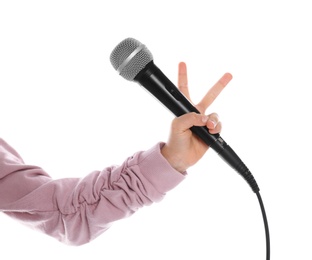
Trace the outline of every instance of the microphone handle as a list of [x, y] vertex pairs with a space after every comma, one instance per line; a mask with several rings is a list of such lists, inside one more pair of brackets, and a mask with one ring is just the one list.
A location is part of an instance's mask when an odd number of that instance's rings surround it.
[[[149, 91], [153, 95], [175, 115], [178, 117], [184, 114], [192, 112], [200, 113], [179, 90], [162, 72], [155, 64], [152, 60], [137, 75], [134, 80]], [[206, 126], [193, 126], [190, 130], [199, 137], [209, 146], [226, 162], [246, 180], [254, 192], [256, 193], [260, 190], [253, 176], [247, 167], [233, 150], [223, 139], [219, 134], [211, 134]]]

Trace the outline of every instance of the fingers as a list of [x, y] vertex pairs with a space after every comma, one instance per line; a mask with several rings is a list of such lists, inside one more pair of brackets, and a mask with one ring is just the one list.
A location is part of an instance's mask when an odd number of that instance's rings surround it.
[[[214, 101], [222, 91], [225, 87], [231, 80], [233, 76], [229, 73], [225, 73], [218, 81], [206, 94], [196, 107], [202, 114], [204, 114], [206, 110]], [[184, 62], [180, 62], [178, 68], [178, 87], [180, 91], [184, 94], [187, 99], [191, 101], [188, 85], [187, 68], [185, 63]]]
[[208, 107], [209, 107], [222, 91], [225, 87], [231, 80], [232, 79], [232, 75], [229, 73], [225, 73], [219, 80], [207, 93], [197, 106], [198, 110], [202, 113], [204, 113]]
[[209, 130], [210, 133], [213, 134], [220, 133], [222, 128], [222, 125], [220, 121], [219, 120], [219, 116], [215, 113], [213, 113], [208, 116], [208, 120], [206, 125]]
[[207, 129], [208, 127], [210, 133], [214, 134], [216, 133], [220, 133], [222, 126], [218, 116], [215, 112], [207, 116], [205, 115], [194, 113], [188, 113], [174, 119], [172, 123], [172, 132], [176, 134], [181, 134], [189, 130], [191, 127], [196, 126], [207, 126]]
[[[220, 132], [222, 127], [221, 122], [219, 122], [218, 115], [215, 113], [211, 114], [207, 117], [200, 118], [200, 115], [193, 113], [188, 114], [183, 116], [177, 119], [176, 125], [174, 124], [180, 131], [184, 131], [188, 130], [191, 126], [201, 126], [206, 124], [209, 131], [212, 134]], [[198, 104], [196, 107], [200, 113], [205, 114], [206, 109], [210, 106], [219, 95], [226, 86], [232, 79], [232, 75], [229, 73], [225, 73], [217, 82], [206, 94]], [[191, 101], [190, 96], [188, 85], [187, 68], [185, 62], [180, 62], [178, 68], [178, 87], [181, 92]], [[180, 122], [181, 119], [181, 125]], [[200, 124], [197, 123], [200, 122]]]
[[185, 63], [184, 62], [180, 62], [178, 68], [178, 87], [181, 92], [186, 96], [186, 98], [190, 100], [190, 96], [188, 86], [187, 68]]

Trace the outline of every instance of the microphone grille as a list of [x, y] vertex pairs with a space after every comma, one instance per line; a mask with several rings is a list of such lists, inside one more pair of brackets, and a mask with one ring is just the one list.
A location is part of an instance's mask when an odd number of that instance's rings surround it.
[[115, 47], [110, 56], [110, 61], [115, 70], [117, 70], [121, 76], [128, 80], [133, 81], [136, 76], [147, 64], [153, 60], [153, 57], [151, 53], [142, 43], [135, 39], [131, 38], [127, 38], [122, 41]]

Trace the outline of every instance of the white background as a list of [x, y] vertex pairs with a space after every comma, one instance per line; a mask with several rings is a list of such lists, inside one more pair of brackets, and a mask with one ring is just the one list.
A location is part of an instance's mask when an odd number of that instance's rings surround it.
[[[154, 55], [154, 62], [176, 84], [178, 62], [184, 61], [188, 64], [190, 92], [196, 104], [210, 87], [226, 72], [232, 73], [233, 80], [206, 113], [217, 112], [223, 123], [222, 136], [250, 168], [260, 187], [270, 226], [272, 259], [312, 259], [311, 241], [312, 225], [311, 156], [310, 147], [312, 143], [310, 115], [312, 41], [311, 36], [311, 8], [308, 0], [220, 1], [125, 1], [8, 1], [0, 0], [0, 135], [18, 151], [27, 163], [41, 166], [55, 179], [69, 177], [84, 177], [91, 171], [122, 162], [136, 151], [148, 149], [159, 141], [166, 141], [173, 115], [138, 85], [121, 78], [110, 64], [109, 56], [113, 48], [126, 37], [133, 37], [144, 43]], [[92, 242], [80, 247], [67, 246], [45, 235], [29, 229], [4, 215], [0, 215], [0, 242], [2, 259], [42, 259], [44, 253], [44, 259], [221, 259], [265, 259], [265, 239], [261, 212], [256, 196], [242, 178], [210, 150], [198, 164], [190, 169], [186, 181], [170, 192], [162, 202], [142, 209], [130, 218], [118, 222], [108, 231]]]

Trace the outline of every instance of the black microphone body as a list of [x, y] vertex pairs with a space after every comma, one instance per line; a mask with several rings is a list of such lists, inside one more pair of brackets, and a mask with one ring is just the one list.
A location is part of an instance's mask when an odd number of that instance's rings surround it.
[[[145, 88], [173, 113], [177, 117], [190, 112], [200, 113], [179, 90], [161, 71], [154, 63], [152, 54], [142, 43], [132, 38], [128, 38], [119, 43], [111, 53], [110, 60], [113, 66], [119, 73], [124, 78], [131, 81], [135, 81]], [[194, 126], [190, 129], [209, 146], [218, 153], [220, 157], [239, 173], [248, 183], [256, 194], [259, 192], [259, 188], [253, 176], [247, 167], [227, 143], [223, 139], [219, 134], [211, 134], [206, 126], [200, 127]]]
[[[133, 79], [146, 89], [154, 96], [177, 117], [190, 112], [200, 113], [179, 90], [162, 72], [154, 63], [152, 60], [136, 75], [137, 76]], [[193, 126], [190, 130], [204, 141], [208, 145], [217, 152], [219, 156], [240, 174], [249, 184], [254, 192], [258, 192], [259, 188], [253, 176], [247, 167], [233, 150], [223, 139], [219, 134], [211, 134], [206, 126], [201, 127], [197, 126]]]

